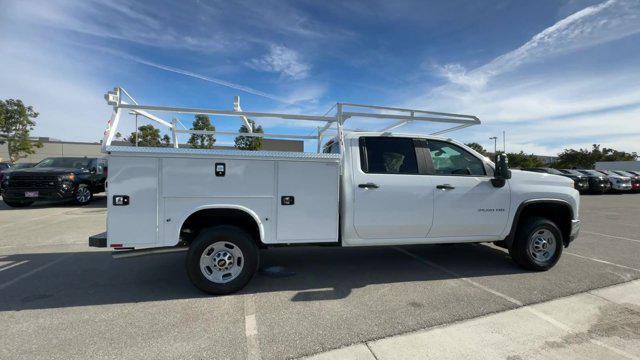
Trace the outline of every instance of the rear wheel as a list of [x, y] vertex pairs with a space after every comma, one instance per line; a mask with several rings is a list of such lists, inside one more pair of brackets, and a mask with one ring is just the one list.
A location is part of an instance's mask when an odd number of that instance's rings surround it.
[[525, 269], [537, 271], [544, 271], [553, 267], [558, 261], [562, 253], [563, 247], [563, 241], [561, 232], [555, 223], [547, 219], [538, 217], [531, 217], [524, 220], [517, 230], [515, 239], [509, 251], [514, 262]]
[[33, 204], [35, 202], [33, 201], [19, 201], [15, 200], [15, 201], [3, 199], [4, 203], [9, 206], [12, 207], [16, 208], [27, 207]]
[[230, 294], [243, 288], [253, 277], [258, 267], [259, 259], [259, 252], [254, 240], [247, 232], [240, 228], [233, 226], [224, 225], [206, 229], [200, 232], [191, 245], [187, 254], [186, 265], [188, 275], [192, 283], [201, 290], [207, 293], [218, 295]]

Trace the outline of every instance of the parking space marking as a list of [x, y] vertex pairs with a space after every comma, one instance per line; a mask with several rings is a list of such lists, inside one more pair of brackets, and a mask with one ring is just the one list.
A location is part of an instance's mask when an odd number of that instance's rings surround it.
[[63, 255], [56, 259], [52, 261], [34, 269], [28, 272], [16, 277], [9, 281], [3, 284], [0, 284], [0, 291], [11, 285], [38, 272], [43, 270], [65, 259], [74, 253], [69, 253], [64, 255]]
[[16, 263], [5, 266], [1, 268], [0, 267], [0, 271], [8, 270], [9, 269], [23, 264], [28, 262], [28, 260], [24, 260]]
[[583, 230], [583, 233], [591, 234], [596, 235], [607, 237], [611, 238], [625, 240], [640, 243], [640, 240], [636, 239], [629, 238], [617, 236], [610, 235], [596, 232], [588, 231]]
[[485, 291], [500, 297], [518, 306], [523, 306], [524, 304], [520, 301], [509, 296], [487, 287], [461, 275], [445, 268], [431, 261], [427, 260], [404, 249], [393, 246], [395, 247], [392, 248], [408, 256], [413, 258], [418, 261], [427, 265], [435, 268], [455, 277], [460, 280], [468, 283], [472, 285]]
[[255, 310], [255, 303], [252, 294], [247, 294], [243, 296], [244, 300], [245, 324], [245, 331], [247, 346], [247, 359], [253, 360], [257, 360], [261, 359], [259, 344], [257, 334], [258, 336], [258, 331], [256, 315]]
[[[562, 322], [527, 305], [518, 300], [478, 283], [455, 272], [447, 269], [435, 263], [425, 259], [406, 250], [397, 247], [393, 247], [394, 249], [407, 255], [424, 264], [434, 267], [474, 286], [504, 299], [514, 304], [556, 327], [571, 334], [579, 334], [580, 332], [563, 323]], [[590, 342], [595, 345], [600, 346], [626, 358], [636, 360], [638, 358], [622, 350], [604, 343], [594, 338], [589, 338]]]
[[640, 272], [640, 269], [638, 269], [631, 267], [619, 264], [614, 263], [607, 261], [595, 258], [585, 256], [570, 252], [565, 251], [564, 253], [567, 254], [581, 258], [594, 261], [601, 263], [610, 265], [626, 269], [631, 270], [638, 272]]

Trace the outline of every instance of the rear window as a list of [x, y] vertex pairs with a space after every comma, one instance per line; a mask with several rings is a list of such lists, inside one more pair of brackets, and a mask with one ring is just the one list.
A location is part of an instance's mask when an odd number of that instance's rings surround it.
[[417, 158], [413, 139], [409, 138], [383, 137], [360, 137], [361, 165], [362, 171], [366, 173], [383, 174], [418, 174], [418, 169]]

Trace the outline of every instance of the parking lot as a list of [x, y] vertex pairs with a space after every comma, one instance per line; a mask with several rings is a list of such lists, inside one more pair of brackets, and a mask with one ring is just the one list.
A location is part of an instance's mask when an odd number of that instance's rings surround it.
[[100, 196], [88, 207], [79, 208], [72, 205], [39, 205], [24, 209], [10, 209], [0, 204], [0, 359], [166, 358], [265, 359], [294, 358], [356, 343], [494, 313], [640, 278], [640, 194], [582, 195], [581, 214], [583, 225], [581, 236], [567, 249], [558, 265], [546, 273], [526, 272], [514, 265], [505, 251], [494, 246], [470, 244], [442, 246], [438, 245], [355, 249], [323, 248], [290, 248], [264, 250], [262, 266], [279, 265], [293, 273], [277, 276], [261, 273], [239, 294], [221, 297], [205, 296], [191, 285], [184, 271], [184, 253], [114, 260], [108, 252], [87, 247], [87, 237], [105, 230], [106, 199]]

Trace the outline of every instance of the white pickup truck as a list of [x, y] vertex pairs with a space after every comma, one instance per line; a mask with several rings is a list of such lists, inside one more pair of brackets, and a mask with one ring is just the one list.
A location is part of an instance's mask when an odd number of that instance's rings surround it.
[[[390, 132], [409, 123], [454, 124], [452, 128], [435, 132], [440, 133], [480, 123], [474, 116], [384, 107], [338, 103], [335, 116], [290, 115], [241, 111], [238, 99], [233, 110], [212, 110], [140, 105], [123, 101], [124, 89], [117, 88], [105, 96], [114, 109], [103, 144], [109, 163], [107, 233], [89, 238], [89, 246], [114, 248], [116, 257], [187, 250], [186, 271], [194, 285], [209, 294], [226, 294], [239, 290], [249, 282], [259, 266], [259, 250], [276, 245], [325, 244], [347, 247], [355, 246], [492, 242], [508, 249], [515, 263], [529, 270], [547, 270], [556, 264], [564, 248], [578, 235], [580, 224], [578, 218], [579, 196], [570, 178], [508, 169], [506, 157], [500, 155], [496, 164], [463, 144], [431, 134]], [[185, 114], [205, 114], [240, 117], [246, 123], [247, 117], [297, 119], [326, 123], [317, 130], [318, 153], [306, 153], [179, 148], [177, 138], [180, 133], [215, 134], [211, 132], [178, 129], [176, 120], [166, 121], [148, 111]], [[169, 127], [173, 137], [174, 146], [161, 148], [111, 146], [121, 115], [129, 110]], [[378, 123], [396, 120], [381, 131], [350, 131], [344, 127], [344, 122], [357, 116]], [[299, 135], [242, 133], [246, 136], [309, 138]], [[346, 111], [347, 107], [365, 108], [366, 112]], [[331, 135], [331, 126], [336, 125], [335, 135]], [[320, 147], [326, 135], [331, 139]], [[217, 135], [234, 135], [218, 131]]]

